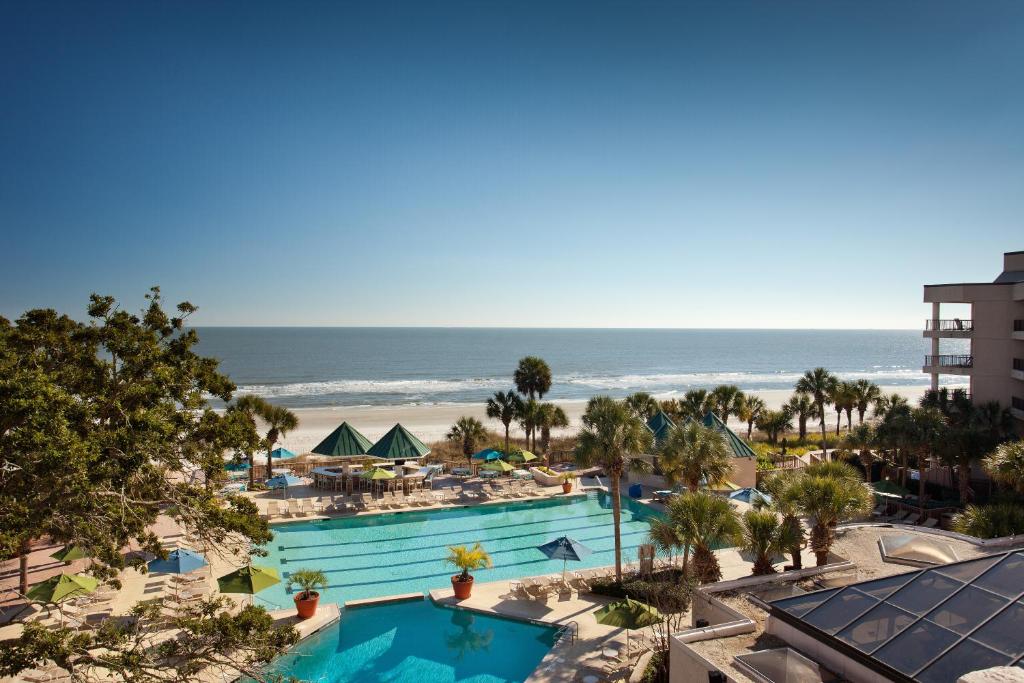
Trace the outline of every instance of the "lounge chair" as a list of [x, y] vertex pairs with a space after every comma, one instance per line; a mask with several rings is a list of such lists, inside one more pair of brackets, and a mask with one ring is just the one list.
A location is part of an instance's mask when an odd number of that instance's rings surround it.
[[922, 522], [921, 526], [927, 528], [934, 528], [938, 526], [939, 520], [934, 517], [929, 517]]
[[873, 509], [870, 516], [877, 518], [884, 516], [887, 508], [887, 504], [882, 504]]
[[270, 518], [281, 516], [281, 511], [278, 502], [273, 500], [269, 502], [267, 508], [267, 517]]
[[582, 571], [573, 572], [572, 576], [569, 580], [569, 584], [579, 592], [589, 592], [590, 588], [589, 581]]
[[308, 498], [304, 498], [301, 503], [300, 510], [303, 515], [311, 515], [316, 513], [313, 506], [312, 500]]
[[897, 514], [884, 518], [883, 521], [890, 523], [901, 523], [903, 519], [909, 515], [909, 511], [905, 510], [900, 510]]
[[546, 602], [551, 592], [547, 581], [539, 578], [523, 578], [522, 583], [523, 589], [530, 598], [539, 602]]
[[914, 513], [904, 519], [899, 523], [907, 525], [916, 525], [922, 516], [918, 513]]
[[289, 515], [294, 517], [299, 515], [300, 511], [299, 504], [297, 499], [289, 499], [287, 502], [287, 510]]

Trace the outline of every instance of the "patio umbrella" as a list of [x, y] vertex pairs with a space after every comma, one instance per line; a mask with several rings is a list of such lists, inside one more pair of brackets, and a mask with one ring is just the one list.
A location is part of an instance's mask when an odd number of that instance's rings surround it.
[[150, 571], [157, 572], [181, 574], [192, 572], [208, 564], [204, 556], [188, 549], [176, 549], [170, 553], [166, 560], [160, 559], [156, 559], [149, 562], [147, 566]]
[[289, 486], [295, 486], [303, 484], [303, 480], [290, 474], [283, 474], [279, 475], [276, 475], [266, 481], [266, 485], [269, 489], [284, 488], [283, 497], [287, 497], [287, 490]]
[[58, 603], [69, 598], [88, 594], [95, 591], [99, 583], [97, 579], [83, 574], [62, 574], [52, 577], [38, 584], [29, 590], [25, 595], [32, 600], [48, 603]]
[[501, 451], [491, 448], [486, 448], [470, 456], [472, 460], [480, 460], [488, 462], [500, 459], [502, 455]]
[[362, 478], [370, 480], [383, 480], [392, 479], [396, 476], [394, 472], [378, 467], [372, 467], [360, 475]]
[[568, 560], [579, 561], [593, 553], [592, 549], [569, 537], [564, 536], [536, 547], [550, 559], [563, 559], [563, 569], [562, 578], [565, 579], [566, 563]]
[[511, 462], [530, 462], [539, 458], [536, 455], [528, 451], [517, 451], [509, 454], [506, 459]]
[[247, 565], [217, 579], [218, 587], [221, 593], [254, 595], [258, 592], [280, 582], [280, 577], [276, 569], [257, 565]]
[[627, 598], [609, 604], [597, 610], [594, 614], [596, 621], [603, 625], [619, 627], [626, 629], [626, 638], [627, 656], [629, 651], [629, 631], [649, 626], [661, 622], [662, 618], [658, 610], [644, 603]]
[[515, 469], [511, 464], [499, 459], [487, 463], [481, 466], [479, 470], [495, 471], [505, 473], [510, 472]]
[[283, 447], [279, 447], [271, 451], [271, 457], [277, 459], [287, 459], [296, 457], [295, 453]]
[[74, 560], [83, 559], [89, 557], [88, 553], [78, 545], [65, 546], [64, 548], [50, 555], [50, 557], [66, 563], [69, 563]]
[[737, 500], [751, 505], [756, 507], [760, 505], [769, 505], [773, 502], [771, 496], [760, 491], [755, 488], [746, 487], [748, 488], [742, 488], [729, 494], [729, 498], [733, 500]]
[[250, 465], [246, 462], [242, 462], [236, 463], [227, 461], [224, 466], [225, 471], [245, 471], [250, 469]]

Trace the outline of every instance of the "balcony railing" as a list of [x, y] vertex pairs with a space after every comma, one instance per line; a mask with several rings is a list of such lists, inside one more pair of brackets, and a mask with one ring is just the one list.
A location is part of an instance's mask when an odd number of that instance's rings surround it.
[[925, 331], [961, 331], [968, 332], [973, 331], [973, 321], [969, 319], [961, 319], [956, 318], [952, 319], [925, 319]]
[[1020, 319], [1018, 320], [1014, 320], [1013, 325], [1013, 332], [1024, 332], [1024, 319]]
[[1024, 411], [1024, 398], [1014, 396], [1011, 399], [1011, 406], [1013, 409], [1020, 410]]
[[1024, 358], [1013, 358], [1013, 370], [1020, 371], [1024, 371]]
[[948, 367], [969, 368], [973, 367], [973, 355], [926, 355], [924, 365], [927, 367]]

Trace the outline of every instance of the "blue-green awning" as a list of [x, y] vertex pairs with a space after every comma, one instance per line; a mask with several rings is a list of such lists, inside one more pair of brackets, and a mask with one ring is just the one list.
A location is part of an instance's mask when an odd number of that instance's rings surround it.
[[728, 445], [733, 453], [734, 457], [751, 457], [756, 458], [756, 454], [745, 441], [744, 441], [729, 428], [717, 415], [712, 412], [708, 412], [703, 419], [703, 423], [705, 427], [711, 428], [723, 434]]
[[366, 455], [373, 443], [345, 421], [314, 448], [312, 452], [320, 455], [333, 456], [351, 456]]
[[422, 457], [430, 453], [430, 449], [420, 440], [412, 434], [400, 424], [396, 424], [393, 428], [368, 450], [367, 454], [382, 458], [393, 459], [414, 459]]

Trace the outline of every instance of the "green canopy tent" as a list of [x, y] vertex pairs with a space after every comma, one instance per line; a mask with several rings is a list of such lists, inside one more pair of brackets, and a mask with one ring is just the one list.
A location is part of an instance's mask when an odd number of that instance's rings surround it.
[[672, 420], [664, 412], [659, 410], [655, 415], [648, 419], [646, 424], [654, 436], [656, 444], [661, 445], [667, 437], [671, 429], [675, 426]]
[[627, 656], [629, 651], [629, 631], [647, 627], [662, 621], [662, 617], [656, 608], [638, 601], [627, 598], [609, 604], [597, 610], [594, 614], [596, 621], [603, 625], [624, 628], [626, 632], [626, 642]]
[[257, 593], [281, 581], [280, 576], [276, 569], [268, 567], [250, 564], [217, 579], [219, 592], [227, 594], [247, 594], [253, 596]]
[[62, 574], [45, 580], [31, 588], [26, 594], [29, 599], [40, 602], [49, 603], [58, 603], [69, 598], [82, 596], [94, 592], [99, 584], [98, 580], [90, 576], [82, 574]]
[[71, 545], [65, 547], [49, 556], [65, 563], [69, 563], [75, 560], [88, 558], [89, 554], [84, 549], [77, 545]]
[[391, 460], [419, 459], [429, 454], [430, 450], [424, 443], [400, 424], [397, 424], [366, 451], [368, 455]]
[[733, 457], [750, 457], [756, 459], [756, 454], [747, 443], [734, 432], [713, 412], [708, 412], [702, 421], [705, 427], [714, 429], [722, 434], [725, 438], [726, 442], [733, 454]]
[[372, 442], [345, 421], [310, 451], [320, 455], [340, 457], [365, 455], [372, 446]]

